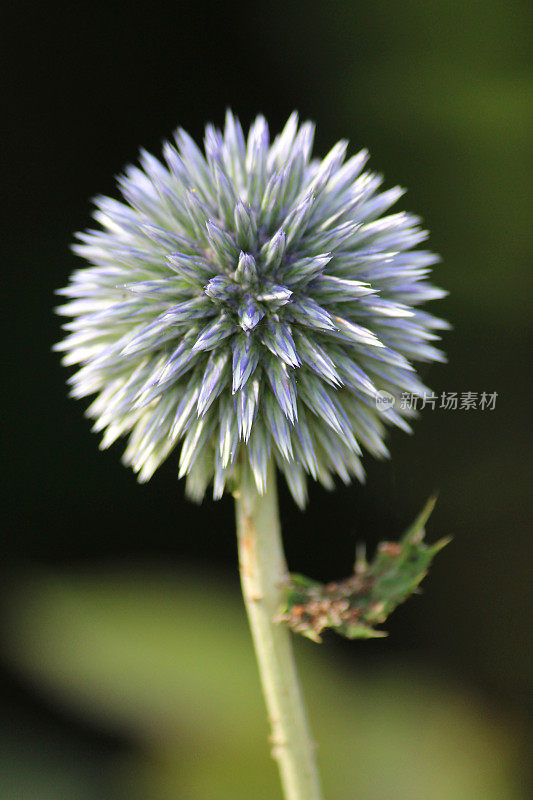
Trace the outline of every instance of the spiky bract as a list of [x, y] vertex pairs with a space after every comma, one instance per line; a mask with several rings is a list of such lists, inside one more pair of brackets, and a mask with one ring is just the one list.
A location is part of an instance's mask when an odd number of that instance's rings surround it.
[[329, 488], [336, 473], [347, 483], [353, 474], [362, 480], [361, 445], [378, 457], [388, 455], [383, 440], [387, 423], [408, 429], [409, 409], [376, 407], [376, 391], [421, 394], [425, 391], [410, 362], [443, 359], [430, 342], [445, 324], [417, 307], [444, 294], [424, 280], [437, 256], [415, 248], [426, 236], [416, 217], [404, 212], [381, 216], [403, 194], [399, 187], [380, 193], [381, 177], [364, 170], [368, 154], [364, 150], [345, 161], [347, 142], [341, 140], [322, 161], [311, 159], [313, 124], [299, 124], [295, 113], [271, 144], [265, 119], [256, 118], [245, 141], [239, 121], [228, 111], [224, 132], [207, 125], [204, 154], [183, 129], [176, 132], [174, 144], [164, 144], [164, 163], [141, 150], [140, 168], [129, 166], [119, 181], [124, 201], [98, 197], [94, 217], [101, 227], [79, 234], [74, 250], [91, 264], [75, 271], [62, 293], [71, 299], [58, 310], [73, 319], [64, 326], [70, 333], [56, 348], [66, 352], [62, 363], [82, 365], [70, 380], [74, 397], [98, 395], [88, 410], [105, 448], [123, 434], [130, 434], [124, 460], [145, 481], [180, 442], [179, 476], [187, 476], [187, 494], [199, 500], [212, 480], [216, 498], [240, 468], [251, 468], [259, 491], [263, 490], [268, 459], [274, 457], [299, 505], [306, 503], [306, 472]]

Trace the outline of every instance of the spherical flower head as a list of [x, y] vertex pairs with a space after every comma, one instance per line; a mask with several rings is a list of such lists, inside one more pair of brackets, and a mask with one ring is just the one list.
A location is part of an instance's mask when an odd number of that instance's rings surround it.
[[376, 403], [379, 392], [420, 395], [426, 391], [411, 363], [444, 359], [431, 342], [446, 324], [418, 307], [445, 294], [425, 281], [430, 267], [439, 259], [428, 251], [413, 249], [427, 237], [418, 218], [405, 212], [384, 215], [403, 193], [398, 187], [380, 193], [381, 177], [365, 170], [366, 150], [346, 159], [347, 142], [341, 140], [322, 161], [311, 158], [314, 127], [309, 121], [299, 127], [296, 112], [271, 144], [266, 120], [259, 115], [245, 140], [239, 121], [228, 111], [223, 132], [208, 124], [202, 152], [184, 130], [177, 130], [174, 143], [165, 143], [162, 162], [141, 150], [139, 168], [130, 165], [118, 182], [124, 200], [97, 197], [94, 217], [100, 227], [78, 235], [74, 251], [90, 263], [73, 273], [68, 287], [59, 291], [70, 299], [58, 312], [72, 318], [64, 327], [70, 332], [56, 348], [65, 352], [63, 364], [80, 366], [70, 380], [74, 398], [97, 394], [88, 411], [96, 431], [104, 431], [103, 449], [126, 433], [130, 438], [123, 458], [145, 482], [176, 447], [180, 446], [179, 477], [186, 476], [187, 495], [200, 500], [212, 481], [216, 499], [239, 478], [239, 470], [251, 470], [260, 493], [264, 490], [268, 460], [274, 458], [298, 504], [305, 505], [307, 474], [331, 488], [335, 473], [345, 482], [364, 475], [360, 460], [362, 447], [379, 457], [388, 455], [383, 440], [387, 424], [408, 429], [409, 407]]

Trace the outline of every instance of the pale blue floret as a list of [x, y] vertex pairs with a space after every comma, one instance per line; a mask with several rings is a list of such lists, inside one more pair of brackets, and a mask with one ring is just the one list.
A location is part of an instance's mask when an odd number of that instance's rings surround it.
[[410, 409], [377, 409], [376, 392], [421, 394], [426, 390], [411, 362], [444, 360], [432, 343], [446, 323], [417, 307], [446, 294], [425, 280], [438, 256], [415, 248], [427, 237], [417, 217], [404, 212], [383, 216], [404, 192], [397, 187], [380, 193], [381, 177], [363, 170], [369, 154], [364, 150], [345, 161], [347, 142], [339, 142], [322, 161], [311, 158], [314, 126], [292, 114], [281, 134], [270, 143], [267, 121], [258, 116], [245, 139], [239, 121], [228, 111], [223, 132], [208, 124], [202, 152], [183, 129], [163, 149], [163, 162], [141, 150], [139, 167], [130, 166], [118, 181], [124, 200], [97, 197], [94, 217], [100, 227], [78, 235], [74, 251], [90, 263], [74, 272], [68, 287], [59, 291], [70, 300], [58, 310], [72, 319], [64, 326], [69, 335], [55, 348], [64, 352], [63, 364], [80, 366], [69, 380], [74, 398], [97, 394], [87, 413], [103, 433], [102, 447], [109, 447], [119, 436], [130, 435], [123, 461], [145, 482], [174, 448], [180, 446], [179, 475], [185, 477], [188, 496], [200, 500], [210, 482], [219, 498], [239, 469], [251, 469], [260, 492], [264, 489], [268, 460], [273, 458], [284, 475], [297, 503], [306, 504], [306, 474], [330, 488], [336, 473], [345, 482], [364, 476], [360, 458], [363, 447], [379, 458], [389, 455], [383, 441], [387, 424], [409, 429]]

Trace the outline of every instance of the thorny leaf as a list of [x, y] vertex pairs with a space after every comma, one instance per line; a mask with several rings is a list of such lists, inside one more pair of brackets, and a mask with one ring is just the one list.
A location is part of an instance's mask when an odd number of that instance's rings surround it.
[[445, 537], [431, 546], [424, 542], [425, 526], [435, 504], [435, 498], [431, 498], [415, 521], [398, 542], [382, 542], [379, 546], [373, 560], [368, 563], [363, 549], [358, 553], [353, 575], [341, 581], [323, 584], [301, 575], [291, 574], [288, 583], [285, 603], [276, 621], [285, 622], [292, 630], [317, 642], [321, 641], [322, 630], [329, 628], [349, 639], [360, 638], [383, 637], [386, 633], [374, 627], [383, 623], [394, 609], [416, 591], [417, 587], [425, 576], [434, 557], [451, 539]]

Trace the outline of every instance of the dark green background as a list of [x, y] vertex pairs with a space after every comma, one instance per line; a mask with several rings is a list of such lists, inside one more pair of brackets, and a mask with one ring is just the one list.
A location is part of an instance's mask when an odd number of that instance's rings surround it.
[[[83, 415], [84, 405], [67, 399], [64, 371], [49, 348], [61, 336], [52, 291], [65, 283], [76, 262], [68, 249], [74, 231], [90, 225], [90, 196], [114, 192], [114, 178], [142, 145], [154, 153], [178, 123], [200, 140], [205, 121], [221, 124], [228, 105], [247, 127], [256, 112], [264, 112], [275, 133], [293, 109], [317, 122], [316, 153], [325, 154], [340, 137], [349, 137], [352, 150], [369, 147], [372, 167], [409, 191], [399, 203], [422, 215], [431, 233], [430, 246], [444, 258], [433, 278], [451, 294], [432, 308], [454, 325], [443, 344], [450, 362], [422, 371], [434, 391], [498, 392], [495, 411], [427, 411], [416, 424], [414, 437], [392, 433], [390, 463], [367, 461], [368, 485], [340, 488], [333, 494], [312, 487], [309, 510], [302, 515], [281, 488], [282, 515], [289, 563], [292, 569], [326, 580], [349, 572], [356, 542], [396, 537], [435, 489], [440, 497], [428, 530], [431, 538], [452, 534], [454, 542], [440, 554], [423, 593], [392, 616], [386, 643], [326, 643], [348, 664], [377, 665], [405, 657], [436, 669], [478, 696], [519, 731], [524, 718], [531, 659], [528, 612], [531, 601], [528, 502], [531, 493], [529, 351], [530, 327], [532, 73], [528, 56], [531, 15], [518, 0], [476, 2], [274, 2], [263, 4], [42, 4], [40, 9], [22, 5], [5, 19], [10, 57], [6, 92], [8, 226], [3, 236], [6, 334], [4, 338], [4, 531], [1, 548], [10, 594], [13, 571], [39, 566], [67, 570], [109, 562], [197, 563], [221, 569], [232, 586], [236, 578], [232, 501], [193, 506], [184, 499], [173, 456], [145, 487], [120, 465], [120, 445], [102, 455]], [[93, 756], [128, 744], [43, 694], [5, 658], [6, 708], [10, 719], [83, 742]]]

